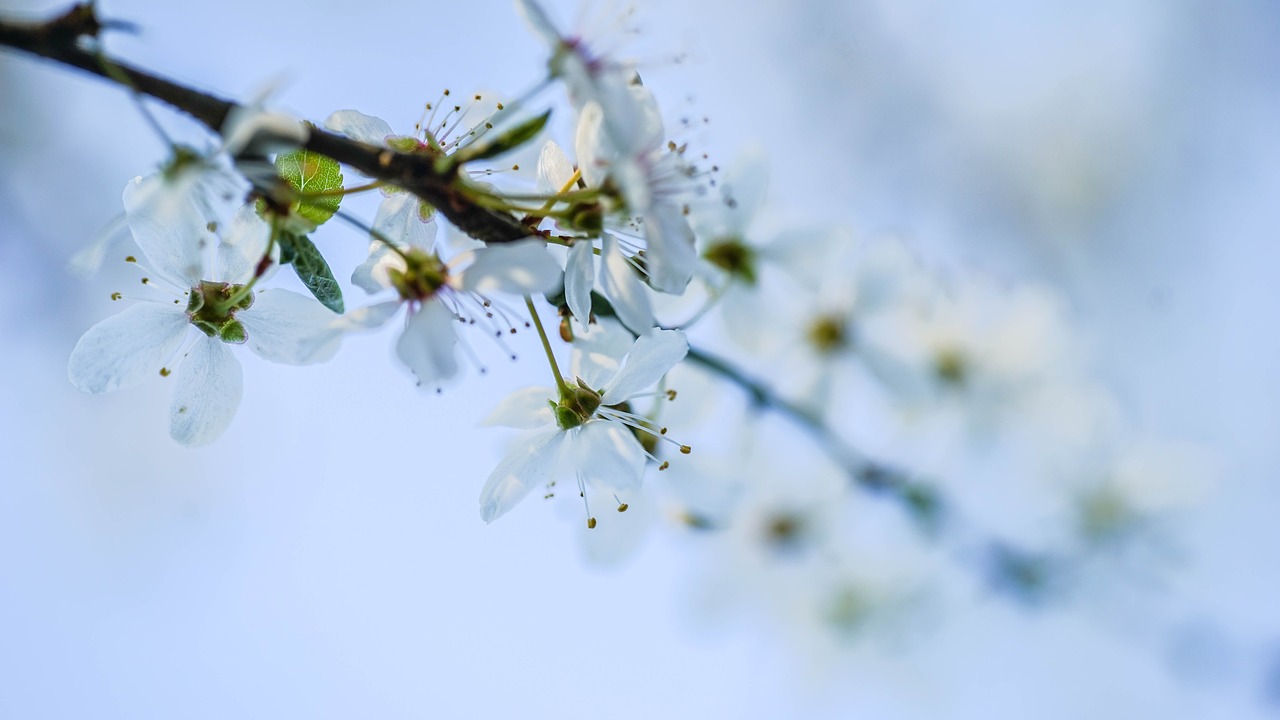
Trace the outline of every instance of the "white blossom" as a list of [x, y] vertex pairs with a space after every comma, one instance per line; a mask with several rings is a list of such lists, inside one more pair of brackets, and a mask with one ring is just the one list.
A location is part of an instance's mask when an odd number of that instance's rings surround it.
[[[585, 496], [587, 485], [599, 486], [623, 497], [640, 488], [646, 459], [652, 457], [633, 433], [633, 428], [665, 439], [665, 434], [642, 417], [621, 406], [638, 397], [657, 382], [686, 355], [689, 346], [682, 331], [656, 329], [635, 339], [628, 349], [620, 348], [619, 334], [599, 327], [577, 339], [581, 349], [574, 366], [577, 375], [573, 385], [560, 388], [531, 387], [512, 393], [489, 417], [485, 423], [535, 431], [499, 463], [487, 480], [480, 497], [480, 517], [489, 523], [506, 513], [535, 488], [549, 482], [562, 458], [574, 469], [580, 492]], [[588, 526], [595, 526], [595, 517], [589, 517]]]
[[206, 231], [197, 213], [148, 215], [129, 203], [126, 192], [126, 211], [132, 233], [147, 260], [137, 264], [151, 273], [143, 282], [165, 297], [140, 301], [89, 329], [76, 344], [69, 361], [68, 376], [73, 385], [84, 392], [103, 393], [134, 386], [149, 376], [171, 374], [168, 365], [185, 343], [193, 326], [201, 331], [181, 355], [170, 413], [170, 435], [182, 444], [201, 445], [217, 440], [233, 418], [242, 394], [242, 372], [228, 345], [244, 344], [261, 357], [276, 362], [299, 365], [322, 361], [335, 354], [341, 335], [332, 328], [333, 314], [313, 299], [280, 289], [250, 290], [245, 286], [254, 278], [269, 244], [269, 228], [249, 205], [241, 209], [217, 250], [216, 268], [209, 268], [205, 257], [213, 248], [202, 243], [215, 238], [192, 234]]
[[[617, 236], [605, 230], [601, 235], [598, 269], [595, 243], [588, 237], [578, 237], [569, 249], [565, 269], [564, 286], [566, 301], [574, 318], [585, 328], [589, 323], [591, 310], [591, 292], [598, 289], [610, 302], [620, 321], [633, 332], [642, 333], [656, 326], [652, 305], [634, 262], [620, 250]], [[548, 140], [541, 152], [538, 165], [538, 182], [541, 190], [554, 193], [568, 186], [574, 174], [573, 166], [558, 144]]]
[[[372, 328], [386, 323], [402, 305], [407, 308], [405, 327], [396, 345], [397, 356], [414, 372], [420, 386], [436, 386], [456, 375], [459, 368], [455, 349], [459, 322], [475, 322], [492, 328], [491, 296], [497, 292], [525, 295], [546, 292], [561, 280], [561, 271], [540, 240], [532, 239], [462, 252], [446, 262], [424, 242], [397, 243], [394, 249], [376, 240], [366, 261], [353, 272], [352, 282], [371, 294], [395, 289], [398, 298], [353, 311], [336, 323], [344, 329]], [[502, 327], [494, 331], [500, 336]]]

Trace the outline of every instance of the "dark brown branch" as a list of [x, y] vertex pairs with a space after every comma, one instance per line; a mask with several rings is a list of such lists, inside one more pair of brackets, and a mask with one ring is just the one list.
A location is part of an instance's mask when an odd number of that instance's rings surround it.
[[[84, 39], [95, 39], [104, 27], [89, 4], [81, 4], [48, 21], [31, 23], [0, 19], [0, 44], [33, 54], [127, 86], [136, 91], [164, 102], [194, 118], [215, 132], [219, 132], [230, 112], [239, 106], [234, 102], [185, 86], [86, 49]], [[511, 215], [478, 206], [466, 196], [456, 168], [445, 172], [438, 171], [431, 158], [424, 155], [411, 155], [369, 145], [317, 128], [312, 128], [304, 148], [330, 157], [363, 173], [413, 193], [436, 208], [453, 224], [468, 235], [487, 243], [511, 242], [536, 233]]]

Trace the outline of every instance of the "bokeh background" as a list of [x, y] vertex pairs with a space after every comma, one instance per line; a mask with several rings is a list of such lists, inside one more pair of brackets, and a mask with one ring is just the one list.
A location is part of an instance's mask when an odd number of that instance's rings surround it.
[[[438, 396], [415, 392], [385, 333], [351, 339], [333, 362], [305, 369], [276, 367], [245, 354], [246, 397], [231, 431], [213, 447], [189, 451], [168, 440], [165, 382], [99, 398], [79, 395], [65, 380], [65, 360], [81, 332], [115, 310], [107, 294], [137, 280], [119, 267], [87, 281], [67, 272], [67, 259], [116, 213], [124, 182], [160, 161], [164, 150], [121, 90], [36, 60], [0, 50], [0, 310], [4, 379], [0, 402], [0, 718], [355, 717], [1263, 717], [1280, 715], [1280, 524], [1275, 523], [1280, 465], [1280, 281], [1280, 139], [1280, 6], [1264, 0], [1094, 0], [1042, 3], [900, 0], [697, 2], [653, 1], [639, 6], [641, 34], [626, 43], [673, 122], [690, 117], [687, 141], [725, 161], [753, 142], [770, 157], [772, 218], [846, 222], [862, 234], [897, 233], [935, 265], [1055, 285], [1089, 339], [1099, 372], [1150, 435], [1202, 443], [1224, 468], [1179, 530], [1174, 573], [1140, 588], [1123, 608], [1085, 600], [1035, 609], [992, 596], [934, 618], [908, 643], [863, 642], [821, 671], [757, 624], [712, 620], [689, 609], [697, 567], [682, 536], [655, 535], [628, 565], [603, 569], [582, 560], [577, 525], [532, 504], [488, 527], [477, 519], [476, 497], [506, 438], [472, 428], [510, 387], [543, 380], [540, 363], [493, 364]], [[109, 0], [103, 14], [139, 23], [140, 34], [112, 36], [109, 47], [127, 60], [239, 99], [276, 84], [273, 103], [312, 120], [350, 106], [407, 129], [443, 88], [518, 94], [540, 79], [544, 51], [505, 0], [458, 3], [367, 2], [175, 3]], [[322, 244], [336, 269], [358, 264], [366, 243], [354, 233], [335, 231]], [[46, 13], [61, 4], [4, 0], [3, 12]], [[175, 136], [201, 138], [182, 118], [161, 114]], [[547, 2], [568, 24], [576, 1]]]

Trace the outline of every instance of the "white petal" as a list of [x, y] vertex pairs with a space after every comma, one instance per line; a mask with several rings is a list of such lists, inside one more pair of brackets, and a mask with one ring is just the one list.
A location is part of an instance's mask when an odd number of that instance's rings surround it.
[[599, 282], [601, 290], [610, 301], [619, 320], [628, 328], [637, 333], [643, 333], [656, 325], [652, 306], [643, 283], [630, 263], [617, 247], [616, 241], [610, 234], [603, 234], [603, 262], [600, 272]]
[[550, 255], [541, 240], [530, 240], [478, 249], [474, 254], [474, 260], [464, 271], [462, 277], [462, 289], [487, 294], [496, 291], [528, 295], [544, 292], [558, 285], [562, 277], [559, 265]]
[[337, 317], [334, 321], [335, 326], [345, 331], [370, 329], [379, 327], [387, 322], [398, 310], [403, 303], [397, 299], [351, 310], [343, 315]]
[[516, 0], [516, 6], [517, 10], [535, 33], [545, 42], [555, 49], [561, 44], [561, 38], [557, 29], [541, 6], [533, 0]]
[[340, 317], [312, 298], [283, 289], [270, 289], [255, 293], [253, 304], [247, 309], [237, 313], [236, 317], [243, 325], [248, 335], [247, 346], [257, 355], [273, 362], [295, 365], [311, 364], [329, 359], [337, 352], [343, 333], [336, 321]]
[[574, 168], [572, 163], [558, 144], [553, 141], [547, 141], [540, 153], [537, 168], [537, 183], [538, 191], [542, 193], [559, 193], [568, 185], [574, 174]]
[[[386, 197], [379, 206], [372, 228], [401, 246], [407, 245], [430, 250], [436, 241], [437, 229], [434, 209], [423, 205], [417, 196], [405, 191], [397, 191]], [[378, 242], [382, 247], [385, 252], [385, 243]], [[424, 217], [423, 207], [427, 209]]]
[[69, 263], [71, 270], [77, 274], [86, 277], [95, 273], [99, 270], [107, 254], [117, 243], [119, 239], [127, 229], [124, 215], [120, 214], [114, 218], [105, 226], [96, 232], [90, 245], [75, 253]]
[[204, 277], [204, 254], [207, 248], [211, 248], [216, 239], [209, 231], [202, 214], [188, 195], [174, 192], [158, 174], [144, 178], [136, 178], [127, 185], [123, 194], [126, 219], [135, 241], [148, 260], [151, 268], [156, 274], [178, 288], [184, 289], [196, 286]]
[[82, 391], [92, 393], [104, 393], [131, 386], [150, 376], [158, 374], [166, 361], [177, 351], [185, 337], [189, 319], [179, 307], [160, 303], [140, 302], [90, 328], [78, 341], [69, 359], [68, 376], [73, 386]]
[[396, 346], [398, 356], [417, 376], [419, 385], [432, 386], [455, 375], [458, 369], [454, 346], [457, 341], [454, 326], [456, 321], [448, 309], [438, 300], [427, 300], [417, 312], [411, 313]]
[[589, 326], [587, 330], [575, 336], [571, 361], [571, 371], [575, 378], [581, 378], [591, 389], [598, 390], [604, 388], [609, 381], [616, 376], [627, 353], [631, 351], [635, 340], [632, 334], [616, 323], [601, 320], [598, 324]]
[[600, 420], [594, 420], [580, 427], [572, 443], [577, 471], [590, 481], [620, 491], [633, 491], [641, 487], [646, 457], [642, 447], [629, 428], [619, 423]]
[[[243, 284], [250, 280], [269, 245], [271, 229], [270, 224], [258, 216], [253, 204], [246, 204], [237, 211], [217, 250], [217, 277], [226, 282]], [[272, 248], [272, 262], [261, 279], [269, 278], [278, 266], [279, 248], [278, 244]]]
[[631, 77], [618, 73], [609, 78], [600, 78], [597, 83], [599, 100], [604, 110], [605, 129], [608, 134], [608, 139], [619, 156], [636, 158], [659, 149], [663, 143], [665, 132], [660, 110], [653, 94], [646, 87], [631, 82]]
[[370, 294], [376, 294], [393, 286], [386, 271], [390, 268], [403, 269], [405, 264], [402, 258], [390, 250], [386, 244], [377, 240], [370, 242], [368, 258], [353, 271], [351, 278], [352, 283]]
[[240, 403], [243, 388], [241, 367], [228, 345], [212, 338], [203, 338], [196, 342], [183, 361], [177, 373], [177, 384], [171, 403], [170, 435], [177, 441], [187, 445], [203, 445], [216, 440], [228, 427]]
[[396, 136], [391, 128], [386, 122], [379, 118], [367, 115], [355, 110], [340, 110], [331, 114], [325, 121], [324, 125], [327, 130], [343, 134], [352, 139], [375, 146], [386, 146], [388, 138]]
[[558, 394], [553, 388], [539, 387], [527, 387], [516, 391], [507, 397], [483, 420], [482, 425], [489, 426], [502, 426], [520, 429], [533, 429], [555, 424], [555, 417], [550, 404]]
[[594, 244], [586, 240], [579, 240], [569, 249], [564, 278], [565, 294], [568, 305], [575, 319], [584, 326], [588, 324], [592, 307], [591, 294], [594, 284]]
[[659, 330], [655, 329], [637, 339], [621, 370], [605, 388], [604, 399], [605, 404], [616, 404], [655, 384], [673, 367], [684, 358], [688, 351], [688, 345], [684, 332], [677, 330]]
[[530, 438], [506, 456], [493, 471], [487, 480], [479, 498], [481, 518], [488, 524], [510, 510], [534, 488], [544, 484], [549, 480], [554, 470], [565, 435], [559, 428], [553, 427]]
[[309, 127], [297, 119], [284, 114], [266, 111], [257, 105], [235, 106], [227, 116], [220, 130], [223, 139], [223, 151], [232, 156], [248, 155], [252, 156], [291, 151], [305, 143], [310, 135]]
[[590, 187], [594, 188], [602, 185], [608, 173], [612, 149], [606, 146], [603, 132], [604, 112], [597, 102], [588, 102], [582, 109], [579, 115], [575, 139], [575, 150], [584, 181]]
[[678, 206], [662, 204], [654, 207], [654, 211], [644, 216], [644, 230], [648, 251], [647, 255], [650, 284], [654, 289], [671, 294], [681, 294], [689, 283], [697, 259], [694, 247], [694, 235]]

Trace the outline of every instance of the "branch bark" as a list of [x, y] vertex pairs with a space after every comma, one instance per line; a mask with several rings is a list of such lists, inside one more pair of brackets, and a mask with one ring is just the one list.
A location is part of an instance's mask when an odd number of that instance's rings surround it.
[[[107, 56], [90, 46], [110, 24], [100, 21], [91, 4], [78, 4], [62, 14], [43, 22], [24, 22], [0, 18], [0, 44], [62, 64], [122, 85], [163, 102], [189, 115], [217, 134], [229, 113], [239, 106], [235, 102], [189, 87]], [[525, 225], [513, 216], [476, 205], [462, 190], [462, 179], [455, 170], [444, 173], [437, 171], [430, 157], [402, 153], [386, 148], [371, 146], [313, 126], [304, 148], [330, 157], [367, 175], [411, 192], [436, 208], [455, 226], [470, 236], [487, 243], [511, 242], [537, 234], [536, 230]]]

